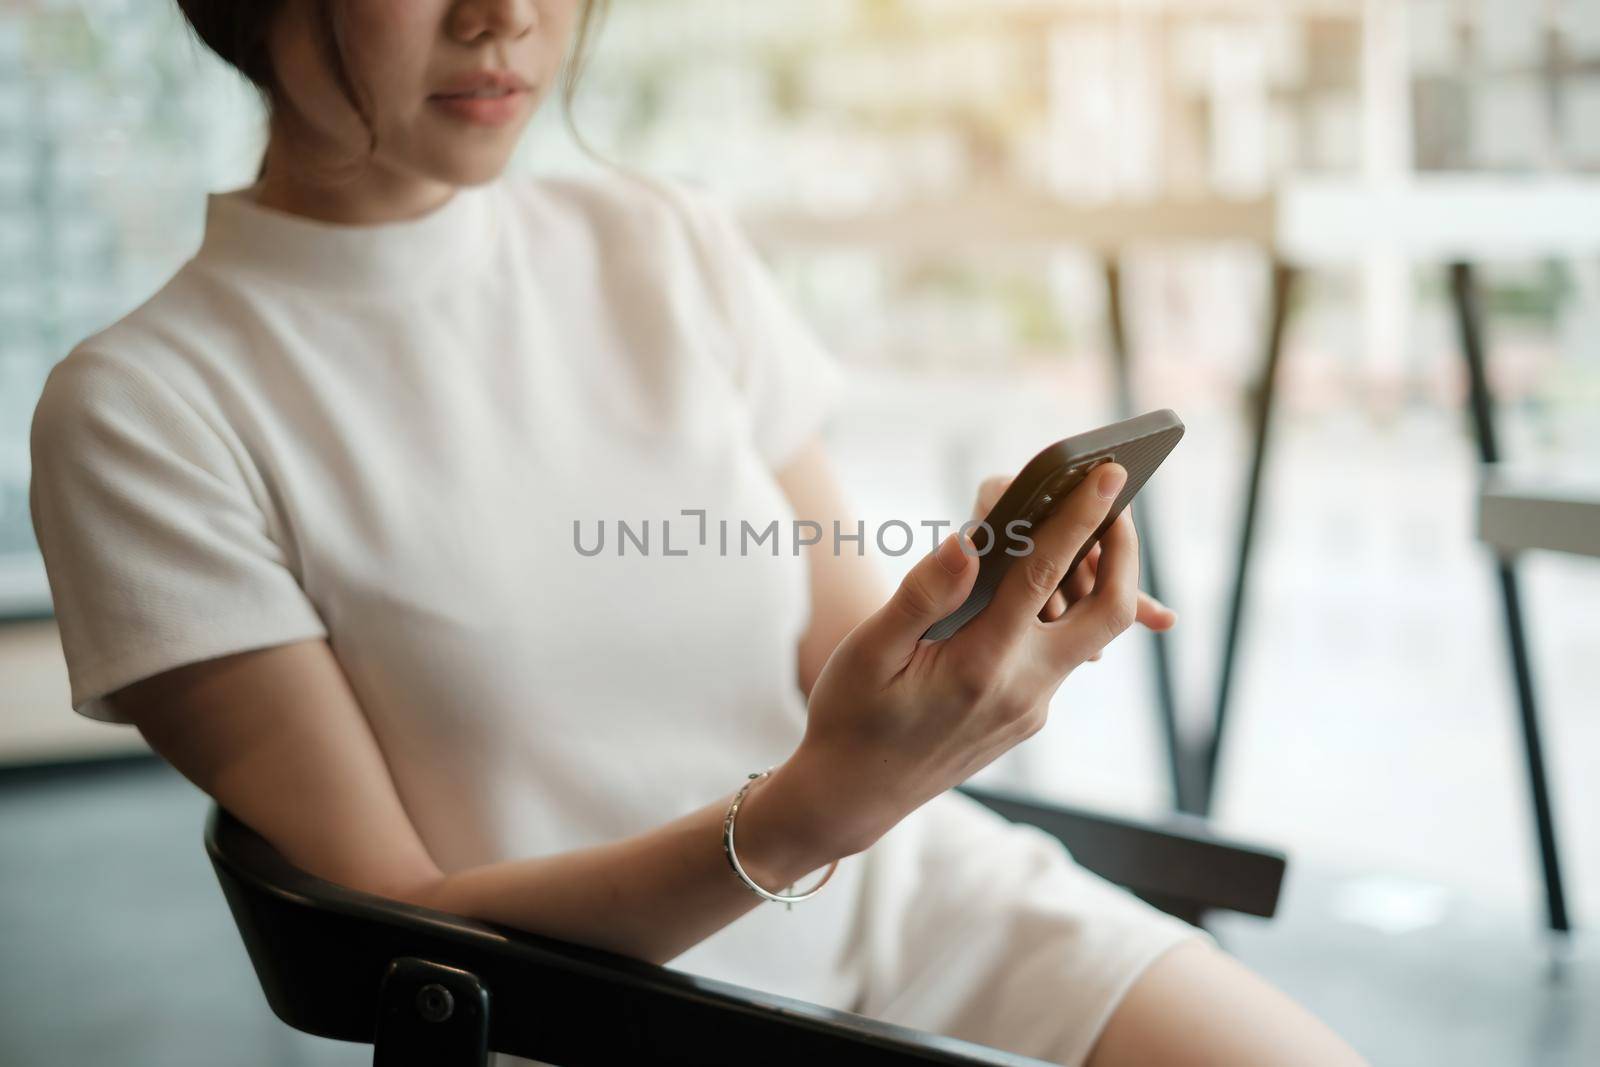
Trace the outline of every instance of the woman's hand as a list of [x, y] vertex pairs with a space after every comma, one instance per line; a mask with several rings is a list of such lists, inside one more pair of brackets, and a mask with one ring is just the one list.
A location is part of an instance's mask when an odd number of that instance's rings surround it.
[[[1137, 534], [1126, 508], [1110, 527], [1083, 578], [1074, 585], [1059, 612], [1050, 609], [1068, 565], [1105, 516], [1127, 476], [1120, 464], [1099, 467], [1032, 531], [1033, 551], [1015, 559], [986, 608], [949, 639], [924, 642], [921, 633], [962, 604], [976, 580], [979, 560], [970, 538], [954, 534], [910, 569], [889, 601], [849, 632], [826, 661], [811, 693], [805, 736], [782, 772], [840, 856], [862, 851], [921, 804], [964, 781], [1045, 724], [1050, 698], [1072, 669], [1092, 658], [1140, 617]], [[1166, 615], [1152, 601], [1145, 610], [1159, 629]]]
[[[1092, 548], [1061, 589], [1052, 595], [1039, 616], [1042, 621], [1049, 622], [1059, 618], [1071, 604], [1087, 594], [1092, 587], [1102, 549], [1098, 542]], [[1155, 598], [1140, 592], [1136, 621], [1154, 631], [1164, 631], [1176, 624], [1176, 613]], [[984, 479], [980, 484], [971, 519], [975, 523], [986, 515], [1014, 480], [1014, 475], [996, 474]], [[1088, 658], [1097, 662], [1102, 656], [1098, 652]]]

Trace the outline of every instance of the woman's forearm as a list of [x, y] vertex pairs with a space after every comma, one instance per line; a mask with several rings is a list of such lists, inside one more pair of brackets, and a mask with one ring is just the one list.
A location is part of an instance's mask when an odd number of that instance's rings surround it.
[[[490, 864], [449, 873], [437, 881], [403, 894], [410, 902], [619, 953], [663, 965], [757, 906], [769, 904], [743, 883], [731, 869], [722, 847], [722, 823], [739, 781], [726, 793], [692, 812], [649, 831], [614, 842], [552, 855]], [[817, 821], [808, 797], [815, 795], [803, 769], [791, 759], [748, 790], [737, 817], [735, 846], [744, 871], [770, 892], [781, 892], [849, 852]]]

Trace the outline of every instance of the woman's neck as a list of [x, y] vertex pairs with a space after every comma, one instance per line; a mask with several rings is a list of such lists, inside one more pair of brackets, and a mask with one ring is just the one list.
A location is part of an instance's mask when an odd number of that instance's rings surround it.
[[450, 199], [456, 191], [455, 185], [387, 168], [371, 156], [331, 158], [329, 153], [310, 150], [301, 140], [275, 124], [268, 142], [263, 170], [257, 184], [255, 201], [263, 206], [325, 222], [362, 225], [399, 221], [428, 214]]

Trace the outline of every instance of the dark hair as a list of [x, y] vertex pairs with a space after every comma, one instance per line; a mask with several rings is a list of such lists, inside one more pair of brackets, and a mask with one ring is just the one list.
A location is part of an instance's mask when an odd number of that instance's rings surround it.
[[[267, 43], [269, 29], [286, 0], [255, 0], [245, 4], [234, 0], [175, 0], [195, 35], [213, 52], [257, 87], [270, 113], [278, 105], [278, 87]], [[369, 132], [369, 152], [376, 148], [376, 134], [367, 100], [349, 72], [342, 29], [342, 0], [315, 0], [319, 45], [344, 95]], [[594, 36], [610, 0], [581, 0], [583, 6], [571, 53], [564, 71], [562, 89], [563, 112], [568, 126], [572, 127], [571, 109], [579, 78], [591, 52]]]

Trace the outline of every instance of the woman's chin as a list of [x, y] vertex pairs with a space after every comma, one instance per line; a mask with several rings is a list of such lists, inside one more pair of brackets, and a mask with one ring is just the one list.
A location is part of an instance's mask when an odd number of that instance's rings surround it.
[[494, 180], [504, 172], [516, 148], [516, 138], [507, 136], [485, 142], [461, 144], [459, 138], [451, 138], [454, 143], [439, 146], [418, 163], [417, 169], [435, 180], [461, 186], [477, 185]]

